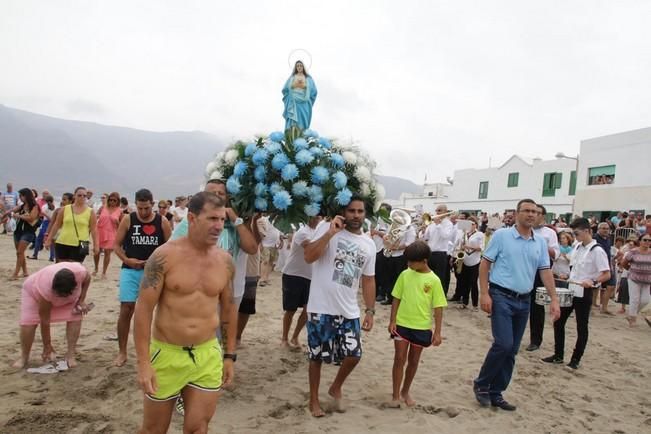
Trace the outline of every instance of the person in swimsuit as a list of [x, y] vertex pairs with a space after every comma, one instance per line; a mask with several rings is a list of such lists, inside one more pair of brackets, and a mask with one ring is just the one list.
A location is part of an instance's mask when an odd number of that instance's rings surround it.
[[[209, 423], [215, 411], [221, 387], [227, 386], [233, 381], [236, 343], [237, 308], [233, 303], [232, 281], [234, 276], [233, 260], [228, 253], [215, 245], [224, 227], [226, 212], [223, 200], [213, 193], [203, 192], [194, 195], [188, 205], [188, 235], [166, 243], [156, 249], [147, 261], [135, 310], [135, 325], [134, 329], [137, 360], [138, 382], [144, 392], [144, 412], [141, 433], [167, 432], [176, 400], [182, 395], [185, 407], [184, 432], [207, 432]], [[215, 336], [220, 323], [225, 354]]]

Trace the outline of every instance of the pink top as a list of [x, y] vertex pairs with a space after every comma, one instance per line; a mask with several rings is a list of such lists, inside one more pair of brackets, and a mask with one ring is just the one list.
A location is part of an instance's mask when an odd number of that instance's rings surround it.
[[651, 250], [649, 250], [645, 253], [643, 253], [637, 248], [626, 253], [625, 259], [629, 261], [630, 265], [628, 279], [641, 283], [651, 283]]
[[[39, 298], [52, 303], [50, 318], [50, 322], [57, 322], [81, 320], [81, 315], [74, 314], [73, 309], [81, 294], [81, 289], [83, 282], [86, 277], [88, 272], [82, 264], [74, 262], [64, 262], [56, 264], [50, 265], [29, 276], [25, 281], [23, 287], [21, 301], [21, 312], [20, 325], [31, 325], [40, 323], [39, 310]], [[61, 297], [54, 293], [52, 286], [53, 279], [56, 273], [65, 268], [71, 270], [74, 274], [77, 285], [71, 294], [66, 297]]]
[[103, 249], [113, 249], [116, 234], [122, 212], [119, 207], [115, 207], [112, 213], [108, 207], [102, 207], [97, 220], [97, 227], [99, 239], [99, 247]]

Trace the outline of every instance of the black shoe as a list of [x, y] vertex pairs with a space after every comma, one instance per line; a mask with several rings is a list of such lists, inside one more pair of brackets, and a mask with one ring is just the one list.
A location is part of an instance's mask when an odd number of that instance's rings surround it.
[[553, 356], [546, 357], [541, 359], [543, 362], [557, 364], [563, 364], [563, 362], [564, 362], [562, 357], [555, 355], [551, 355]]
[[491, 401], [488, 389], [482, 389], [478, 387], [475, 385], [473, 385], [473, 391], [478, 402], [482, 407], [487, 407], [491, 405]]
[[539, 349], [541, 347], [538, 345], [534, 344], [530, 344], [526, 347], [526, 351], [535, 351]]
[[566, 365], [570, 368], [574, 370], [577, 370], [579, 367], [579, 361], [573, 360], [572, 360]]
[[386, 299], [382, 301], [379, 303], [382, 305], [390, 305], [392, 304], [392, 300], [388, 299]]
[[501, 409], [507, 411], [515, 411], [517, 407], [509, 403], [501, 397], [491, 400], [491, 406], [500, 408]]
[[379, 294], [376, 298], [376, 302], [381, 302], [385, 300], [385, 297], [380, 295]]
[[34, 256], [27, 256], [28, 259], [37, 260], [38, 260], [38, 258]]

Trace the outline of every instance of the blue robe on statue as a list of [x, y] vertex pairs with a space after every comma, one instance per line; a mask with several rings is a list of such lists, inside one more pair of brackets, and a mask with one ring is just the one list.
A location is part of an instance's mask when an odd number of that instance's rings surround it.
[[312, 107], [316, 99], [317, 91], [315, 84], [310, 75], [306, 76], [305, 84], [305, 88], [296, 87], [292, 87], [297, 76], [293, 75], [286, 81], [282, 91], [283, 95], [284, 108], [283, 117], [286, 119], [285, 130], [295, 126], [303, 130], [310, 127], [312, 112]]

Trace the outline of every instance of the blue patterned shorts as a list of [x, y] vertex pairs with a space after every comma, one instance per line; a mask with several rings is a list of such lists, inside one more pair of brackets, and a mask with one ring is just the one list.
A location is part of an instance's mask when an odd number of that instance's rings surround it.
[[345, 357], [355, 357], [359, 358], [362, 354], [360, 318], [348, 319], [342, 316], [314, 313], [308, 313], [307, 329], [309, 353], [309, 359], [329, 363], [340, 364]]

